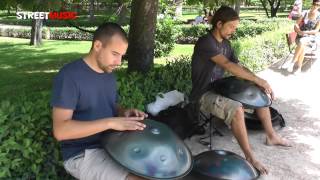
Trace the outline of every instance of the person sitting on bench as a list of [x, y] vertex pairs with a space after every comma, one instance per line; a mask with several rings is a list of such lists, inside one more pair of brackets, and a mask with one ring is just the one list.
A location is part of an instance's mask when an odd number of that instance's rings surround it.
[[[319, 44], [320, 42], [320, 37], [319, 33], [320, 27], [320, 12], [318, 11], [320, 7], [320, 0], [313, 0], [313, 3], [310, 9], [311, 10], [304, 11], [301, 16], [297, 21], [294, 27], [295, 31], [298, 35], [296, 41], [297, 46], [295, 50], [294, 56], [291, 63], [289, 65], [287, 70], [290, 72], [299, 73], [301, 72], [301, 69], [303, 62], [305, 54], [305, 49], [307, 46], [311, 46], [311, 48], [313, 44]], [[299, 24], [303, 24], [300, 27]]]

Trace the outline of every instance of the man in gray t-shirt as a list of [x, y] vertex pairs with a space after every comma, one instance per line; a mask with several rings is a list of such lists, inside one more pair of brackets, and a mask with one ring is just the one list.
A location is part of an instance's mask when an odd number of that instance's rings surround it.
[[212, 82], [217, 79], [221, 78], [224, 74], [224, 69], [220, 66], [210, 60], [210, 58], [221, 54], [234, 63], [238, 63], [239, 62], [232, 49], [228, 40], [224, 39], [219, 43], [210, 31], [206, 36], [200, 37], [195, 46], [194, 51], [192, 58], [192, 78], [193, 86], [191, 94], [191, 100], [198, 100], [203, 93], [207, 91], [207, 86]]
[[[247, 160], [263, 174], [268, 173], [267, 168], [256, 159], [249, 144], [244, 118], [244, 111], [241, 103], [222, 96], [208, 90], [209, 84], [218, 79], [223, 77], [225, 70], [236, 76], [253, 82], [262, 88], [273, 99], [273, 92], [268, 82], [255, 75], [247, 69], [238, 64], [238, 59], [236, 58], [228, 40], [235, 31], [239, 23], [239, 15], [230, 7], [223, 6], [217, 10], [211, 21], [212, 26], [212, 30], [206, 35], [202, 37], [197, 41], [192, 58], [192, 89], [190, 97], [191, 101], [199, 103], [201, 111], [207, 114], [209, 113], [223, 120], [230, 127], [242, 150]], [[266, 133], [266, 145], [273, 145], [290, 146], [288, 142], [277, 134], [272, 127], [270, 111], [268, 107], [256, 109], [256, 113], [263, 125]]]

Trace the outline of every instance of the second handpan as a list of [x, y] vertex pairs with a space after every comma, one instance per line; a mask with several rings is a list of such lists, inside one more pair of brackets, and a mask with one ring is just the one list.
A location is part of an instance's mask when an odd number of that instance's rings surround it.
[[262, 107], [266, 107], [270, 106], [272, 102], [265, 92], [255, 84], [253, 82], [246, 80], [241, 79], [234, 76], [230, 76], [230, 77], [219, 79], [215, 81], [212, 85], [211, 90], [221, 95], [240, 102], [247, 108], [251, 108], [253, 109]]

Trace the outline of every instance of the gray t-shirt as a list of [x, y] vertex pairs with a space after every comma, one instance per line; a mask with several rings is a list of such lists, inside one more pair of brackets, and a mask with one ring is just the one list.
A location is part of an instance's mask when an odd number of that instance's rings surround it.
[[197, 102], [203, 93], [205, 93], [208, 89], [209, 84], [213, 82], [214, 80], [222, 78], [224, 74], [224, 69], [220, 66], [215, 64], [211, 59], [211, 58], [220, 54], [224, 55], [226, 58], [235, 63], [239, 62], [228, 40], [223, 40], [220, 44], [214, 37], [211, 32], [206, 35], [202, 37], [200, 37], [196, 43], [194, 48], [194, 52], [192, 56], [192, 90], [190, 96], [190, 101]]

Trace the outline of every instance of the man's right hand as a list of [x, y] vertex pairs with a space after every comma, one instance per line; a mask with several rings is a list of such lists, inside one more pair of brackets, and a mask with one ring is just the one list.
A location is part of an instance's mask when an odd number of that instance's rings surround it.
[[261, 78], [258, 78], [258, 79], [255, 83], [262, 88], [263, 88], [263, 89], [266, 93], [270, 95], [272, 101], [273, 99], [274, 101], [274, 93], [271, 87], [267, 81]]
[[131, 130], [143, 130], [146, 126], [146, 125], [138, 121], [140, 121], [144, 119], [144, 117], [115, 117], [107, 121], [109, 129], [112, 129], [120, 131]]
[[300, 31], [302, 30], [298, 31], [298, 33], [300, 36], [304, 36], [305, 32], [304, 34], [304, 31]]

